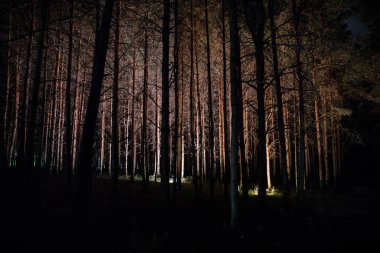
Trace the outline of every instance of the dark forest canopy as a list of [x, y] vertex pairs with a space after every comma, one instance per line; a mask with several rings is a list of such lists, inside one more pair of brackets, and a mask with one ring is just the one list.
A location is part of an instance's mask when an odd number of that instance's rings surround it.
[[260, 203], [265, 204], [267, 194], [280, 193], [286, 202], [294, 192], [301, 200], [308, 191], [330, 192], [355, 179], [361, 183], [373, 182], [376, 177], [376, 149], [379, 145], [380, 82], [379, 1], [318, 0], [145, 0], [98, 0], [90, 1], [68, 0], [20, 0], [0, 2], [0, 170], [18, 174], [27, 187], [32, 187], [41, 175], [63, 174], [67, 181], [67, 194], [75, 197], [76, 206], [81, 213], [91, 198], [93, 179], [102, 176], [112, 178], [113, 194], [118, 193], [118, 180], [141, 181], [144, 192], [152, 181], [161, 183], [162, 203], [174, 203], [183, 183], [192, 181], [196, 200], [207, 190], [212, 201], [221, 186], [226, 203], [231, 202], [231, 227], [235, 228], [238, 214], [237, 200], [240, 192], [243, 199], [258, 194]]

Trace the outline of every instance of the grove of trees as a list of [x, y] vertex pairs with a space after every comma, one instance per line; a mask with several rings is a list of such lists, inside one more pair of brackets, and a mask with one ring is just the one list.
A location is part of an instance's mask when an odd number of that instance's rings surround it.
[[330, 192], [343, 183], [348, 172], [345, 166], [344, 143], [361, 141], [354, 130], [344, 127], [343, 120], [351, 116], [352, 109], [347, 101], [355, 96], [368, 97], [370, 92], [359, 86], [361, 82], [374, 82], [379, 65], [362, 62], [365, 75], [360, 75], [357, 52], [373, 47], [377, 42], [351, 36], [344, 23], [351, 14], [352, 7], [344, 0], [145, 0], [98, 0], [90, 1], [68, 0], [15, 0], [1, 3], [0, 132], [0, 170], [15, 170], [28, 188], [32, 186], [40, 174], [63, 174], [67, 181], [67, 194], [74, 197], [80, 211], [91, 199], [93, 179], [98, 176], [112, 178], [113, 194], [118, 194], [118, 180], [141, 181], [141, 189], [146, 189], [152, 181], [161, 183], [163, 205], [174, 203], [186, 178], [191, 179], [196, 200], [206, 194], [213, 202], [216, 189], [222, 189], [225, 201], [231, 205], [231, 228], [237, 227], [239, 191], [243, 200], [258, 193], [260, 204], [265, 205], [267, 195], [278, 190], [287, 202], [292, 192], [301, 200], [307, 190]]

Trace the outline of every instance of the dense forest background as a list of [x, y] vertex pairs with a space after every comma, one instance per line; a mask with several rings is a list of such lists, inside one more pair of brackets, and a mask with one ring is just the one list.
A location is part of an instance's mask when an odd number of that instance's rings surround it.
[[[94, 220], [103, 218], [118, 228], [125, 221], [140, 246], [140, 251], [157, 251], [168, 248], [171, 241], [162, 235], [171, 231], [164, 224], [174, 224], [167, 215], [177, 222], [198, 212], [214, 217], [197, 226], [200, 230], [224, 224], [222, 231], [239, 241], [245, 241], [235, 234], [244, 234], [247, 224], [258, 224], [263, 221], [249, 218], [248, 212], [255, 212], [269, 224], [287, 227], [287, 217], [302, 209], [308, 214], [318, 202], [328, 209], [336, 203], [345, 203], [352, 189], [365, 199], [372, 213], [372, 191], [378, 190], [380, 134], [380, 31], [379, 2], [368, 0], [225, 0], [105, 0], [82, 1], [74, 0], [17, 0], [0, 3], [0, 162], [1, 184], [7, 216], [18, 217], [21, 211], [32, 213], [21, 225], [46, 220], [55, 223], [93, 224]], [[196, 243], [182, 250], [210, 250], [211, 244], [200, 246]], [[295, 224], [308, 224], [306, 216], [295, 220]], [[190, 227], [184, 237], [197, 238]], [[248, 244], [244, 242], [238, 252], [245, 252]], [[112, 232], [114, 241], [118, 241], [119, 232]], [[159, 216], [149, 217], [157, 207]], [[108, 203], [112, 207], [101, 209], [102, 203]], [[151, 228], [149, 222], [158, 222], [157, 227]], [[265, 249], [265, 245], [258, 239], [260, 249]], [[236, 248], [232, 242], [226, 249]], [[341, 214], [342, 221], [350, 215]], [[352, 208], [342, 204], [342, 210]], [[153, 248], [143, 248], [145, 243]]]

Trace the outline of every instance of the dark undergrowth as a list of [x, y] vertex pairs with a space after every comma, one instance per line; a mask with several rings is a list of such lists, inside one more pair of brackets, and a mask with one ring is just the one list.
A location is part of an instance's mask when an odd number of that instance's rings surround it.
[[229, 206], [224, 203], [222, 186], [216, 187], [215, 201], [210, 201], [207, 192], [208, 188], [205, 183], [199, 201], [194, 201], [192, 184], [183, 184], [181, 191], [178, 191], [176, 204], [168, 209], [161, 204], [160, 184], [151, 182], [144, 193], [141, 182], [132, 183], [121, 180], [117, 197], [111, 194], [111, 180], [97, 177], [94, 186], [92, 200], [88, 207], [86, 218], [79, 221], [75, 218], [71, 199], [66, 195], [64, 177], [59, 175], [39, 177], [38, 183], [26, 189], [17, 176], [8, 172], [1, 180], [1, 215], [0, 252], [7, 252], [145, 252], [313, 252], [380, 252], [378, 226], [378, 206], [376, 191], [368, 187], [344, 187], [334, 194], [322, 197], [318, 192], [308, 192], [302, 202], [291, 196], [289, 205], [285, 207], [280, 197], [268, 197], [266, 208], [260, 208], [256, 197], [251, 197], [247, 200], [240, 200], [239, 208], [240, 220], [238, 231], [232, 233], [228, 230]]

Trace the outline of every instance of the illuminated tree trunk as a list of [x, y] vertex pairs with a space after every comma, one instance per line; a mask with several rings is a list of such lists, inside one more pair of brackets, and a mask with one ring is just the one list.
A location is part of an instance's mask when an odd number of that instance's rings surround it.
[[174, 28], [174, 61], [173, 65], [174, 79], [175, 106], [174, 127], [174, 131], [173, 135], [174, 139], [173, 148], [173, 170], [172, 168], [173, 174], [173, 203], [177, 202], [176, 201], [177, 179], [177, 175], [179, 171], [180, 163], [180, 153], [182, 153], [178, 151], [182, 148], [180, 144], [182, 137], [181, 133], [179, 133], [179, 125], [182, 123], [179, 123], [180, 119], [179, 120], [180, 106], [180, 98], [179, 77], [179, 41], [180, 41], [179, 37], [178, 28], [179, 24], [178, 17], [178, 0], [174, 0], [174, 23], [175, 21]]
[[101, 135], [100, 158], [100, 173], [102, 176], [104, 168], [105, 152], [105, 103], [106, 103], [104, 99], [105, 96], [103, 94], [103, 100], [101, 103], [102, 107], [101, 112]]
[[224, 139], [223, 135], [224, 131], [223, 117], [224, 119], [223, 110], [223, 97], [222, 92], [223, 94], [222, 80], [221, 80], [217, 83], [219, 83], [218, 87], [218, 91], [219, 119], [218, 125], [219, 131], [219, 169], [217, 175], [217, 181], [220, 181], [223, 177], [224, 179], [224, 166], [225, 168], [224, 161], [225, 161], [224, 156]]
[[[291, 136], [290, 131], [285, 131], [285, 138], [286, 156], [287, 170], [287, 174], [288, 188], [291, 178], [291, 170], [292, 164], [291, 145]], [[289, 126], [289, 110], [286, 105], [284, 108], [284, 127]]]
[[124, 141], [125, 159], [124, 161], [125, 165], [125, 178], [129, 177], [128, 176], [128, 166], [129, 158], [128, 160], [129, 154], [129, 123], [130, 119], [129, 110], [129, 105], [128, 101], [130, 100], [127, 100], [127, 103], [125, 107], [124, 108], [123, 115], [127, 115], [127, 117], [124, 116], [123, 120], [124, 126]]
[[179, 157], [179, 162], [177, 175], [179, 176], [178, 182], [180, 182], [181, 178], [184, 177], [185, 167], [185, 144], [184, 123], [184, 71], [185, 64], [184, 61], [184, 55], [183, 48], [185, 47], [181, 47], [181, 78], [179, 84], [180, 84], [179, 88], [180, 94], [179, 95], [180, 101], [180, 107], [179, 136], [180, 134], [179, 142], [180, 140], [178, 151], [181, 147], [181, 154]]
[[163, 18], [162, 41], [163, 48], [162, 61], [162, 104], [161, 108], [162, 112], [161, 123], [161, 169], [162, 172], [161, 177], [161, 185], [162, 189], [163, 199], [165, 203], [169, 203], [169, 149], [169, 137], [170, 133], [169, 122], [169, 105], [170, 101], [169, 92], [169, 50], [170, 28], [170, 0], [164, 0], [164, 13]]
[[271, 135], [267, 134], [266, 139], [266, 165], [267, 183], [267, 188], [270, 189], [271, 189], [272, 185], [271, 180], [270, 161], [270, 136]]
[[[156, 102], [155, 111], [156, 127], [155, 131], [156, 137], [155, 143], [156, 149], [156, 159], [155, 157], [156, 162], [155, 169], [154, 177], [155, 183], [157, 180], [157, 175], [161, 174], [160, 173], [160, 127], [159, 110], [158, 91], [157, 85], [156, 87]], [[156, 71], [156, 83], [158, 86], [158, 82], [157, 73], [157, 69]]]
[[93, 59], [92, 76], [90, 92], [88, 101], [87, 110], [83, 127], [83, 131], [77, 166], [78, 170], [77, 206], [79, 211], [83, 211], [83, 209], [90, 198], [92, 189], [92, 176], [93, 172], [92, 167], [93, 147], [97, 116], [98, 113], [101, 90], [104, 73], [105, 63], [109, 38], [114, 0], [107, 0], [104, 9], [103, 14], [102, 23], [96, 35], [95, 45]]
[[203, 167], [202, 174], [203, 177], [202, 178], [204, 182], [206, 180], [207, 172], [207, 165], [208, 167], [207, 158], [206, 140], [206, 130], [204, 126], [205, 126], [205, 109], [206, 108], [202, 107], [201, 121], [202, 127], [203, 125], [202, 131], [203, 140], [202, 138], [202, 145], [203, 154], [202, 156], [203, 160], [202, 162], [203, 164], [202, 169]]
[[[274, 143], [274, 139], [271, 138], [271, 134], [267, 134], [266, 137], [266, 168], [267, 184], [267, 188], [270, 189], [272, 188], [272, 179], [271, 174], [272, 176], [271, 169], [271, 145], [273, 141]], [[267, 116], [266, 125], [266, 129], [273, 129], [274, 125], [274, 120], [273, 122], [274, 116], [274, 114], [272, 109], [270, 109]], [[268, 94], [268, 97], [271, 97], [272, 95], [273, 94]], [[268, 99], [267, 97], [267, 101], [272, 99]]]
[[142, 137], [141, 144], [142, 142], [141, 153], [143, 165], [143, 186], [145, 190], [145, 188], [149, 181], [148, 164], [147, 153], [148, 155], [147, 132], [147, 121], [148, 99], [148, 80], [149, 76], [148, 69], [148, 32], [146, 27], [145, 29], [144, 54], [144, 69], [143, 92], [143, 108], [142, 127]]
[[210, 194], [210, 198], [213, 199], [214, 197], [214, 126], [213, 113], [212, 92], [211, 69], [211, 62], [210, 43], [209, 32], [208, 9], [208, 0], [205, 0], [204, 9], [205, 7], [205, 20], [206, 38], [206, 42], [207, 64], [207, 71], [208, 93], [208, 99], [209, 133], [209, 148], [210, 156], [208, 164], [209, 168], [208, 169], [209, 174]]
[[243, 117], [244, 125], [243, 123], [244, 131], [244, 138], [245, 152], [245, 156], [247, 175], [247, 181], [249, 182], [251, 178], [251, 177], [250, 171], [252, 163], [251, 154], [251, 147], [252, 149], [250, 134], [249, 132], [251, 128], [250, 124], [248, 107], [244, 108], [243, 109]]
[[58, 101], [59, 105], [58, 122], [57, 126], [58, 128], [57, 132], [58, 136], [57, 147], [57, 155], [56, 157], [57, 171], [61, 172], [63, 169], [63, 147], [64, 149], [63, 142], [64, 125], [65, 111], [65, 107], [64, 109], [65, 101], [64, 84], [63, 80], [65, 80], [64, 73], [64, 64], [65, 60], [63, 55], [62, 59], [61, 66], [59, 81], [59, 97]]
[[229, 127], [227, 121], [227, 68], [226, 45], [226, 36], [225, 13], [225, 1], [222, 1], [222, 43], [223, 65], [223, 109], [222, 111], [223, 119], [222, 123], [223, 127], [223, 146], [224, 155], [223, 153], [224, 159], [224, 199], [227, 204], [228, 196], [228, 189], [230, 177], [230, 161], [229, 144], [228, 140], [229, 132]]
[[327, 188], [328, 187], [330, 186], [329, 182], [330, 178], [330, 171], [328, 157], [328, 148], [329, 150], [328, 141], [328, 129], [327, 110], [327, 106], [326, 95], [325, 89], [321, 89], [322, 107], [322, 112], [323, 136], [323, 140], [324, 160], [324, 184]]
[[136, 104], [135, 93], [135, 86], [136, 72], [135, 74], [136, 68], [136, 53], [134, 49], [133, 53], [132, 74], [132, 108], [131, 123], [132, 141], [131, 146], [132, 144], [132, 167], [131, 172], [130, 179], [133, 183], [134, 180], [136, 167], [136, 123], [135, 117], [136, 111], [135, 113], [136, 108], [134, 107], [136, 107], [135, 102]]
[[277, 115], [278, 133], [278, 137], [280, 153], [280, 161], [283, 187], [284, 199], [288, 199], [288, 166], [286, 157], [285, 130], [282, 93], [281, 80], [279, 69], [279, 65], [277, 45], [277, 28], [275, 22], [275, 0], [269, 0], [269, 14], [271, 34], [271, 41], [273, 61], [273, 72], [275, 82], [275, 86], [277, 103]]
[[[199, 43], [195, 42], [195, 54], [196, 82], [197, 102], [196, 106], [197, 114], [197, 149], [196, 147], [197, 153], [197, 164], [199, 183], [199, 192], [201, 192], [202, 188], [203, 174], [204, 162], [203, 164], [204, 154], [204, 149], [203, 142], [204, 144], [203, 135], [203, 129], [202, 112], [201, 103], [199, 74], [198, 48], [197, 46], [198, 44]], [[196, 34], [197, 28], [196, 23], [194, 23], [195, 37], [196, 37], [197, 32]]]
[[120, 32], [120, 0], [116, 0], [115, 30], [114, 53], [114, 76], [112, 94], [112, 137], [111, 166], [113, 186], [113, 191], [115, 194], [118, 190], [119, 163], [119, 126], [118, 122], [119, 118], [119, 107], [118, 109], [119, 103], [119, 54]]
[[76, 70], [75, 86], [74, 99], [74, 106], [73, 110], [74, 114], [73, 119], [73, 151], [72, 155], [73, 163], [73, 169], [75, 170], [78, 146], [79, 138], [80, 113], [81, 107], [80, 108], [81, 100], [81, 93], [79, 88], [80, 66], [80, 61], [82, 37], [82, 33], [81, 31], [78, 46], [78, 52]]
[[299, 127], [299, 111], [297, 111], [297, 98], [298, 97], [294, 96], [293, 107], [294, 116], [293, 117], [293, 125], [294, 129], [293, 134], [294, 151], [293, 149], [294, 155], [294, 163], [293, 161], [294, 167], [293, 174], [292, 176], [297, 190], [298, 186], [298, 169], [299, 163], [298, 156], [299, 158], [298, 150], [299, 152], [298, 146], [297, 135]]

